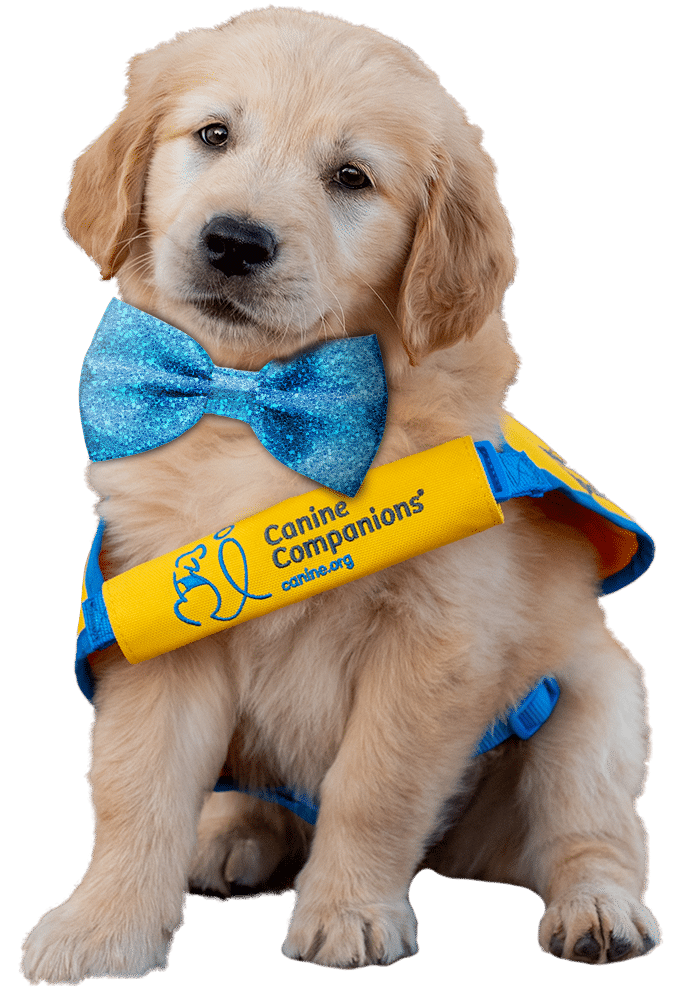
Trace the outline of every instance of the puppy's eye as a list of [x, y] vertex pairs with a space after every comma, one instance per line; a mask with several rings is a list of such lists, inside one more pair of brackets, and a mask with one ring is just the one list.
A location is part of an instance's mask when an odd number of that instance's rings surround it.
[[336, 173], [333, 179], [344, 187], [351, 189], [358, 189], [372, 186], [371, 182], [365, 172], [355, 165], [349, 164], [344, 164]]
[[222, 146], [227, 142], [229, 135], [227, 127], [220, 123], [211, 123], [201, 129], [198, 133], [201, 139], [206, 145], [214, 147]]

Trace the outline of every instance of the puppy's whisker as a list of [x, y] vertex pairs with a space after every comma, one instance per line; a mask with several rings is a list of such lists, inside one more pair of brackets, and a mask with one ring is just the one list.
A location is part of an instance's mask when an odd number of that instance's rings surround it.
[[340, 324], [343, 332], [346, 332], [345, 313], [341, 302], [334, 290], [325, 282], [324, 282], [319, 278], [319, 283], [324, 291], [330, 294], [337, 302], [340, 311], [339, 315], [332, 307], [329, 306], [329, 311], [331, 311]]
[[321, 330], [323, 334], [323, 338], [325, 342], [327, 342], [332, 339], [332, 332], [326, 316], [327, 315], [321, 314], [320, 317]]
[[121, 243], [119, 249], [124, 249], [132, 245], [135, 241], [150, 237], [153, 235], [151, 230], [147, 228], [141, 228], [134, 233], [131, 237]]
[[397, 320], [394, 314], [384, 300], [374, 288], [364, 279], [360, 277], [360, 281], [372, 292], [388, 313], [396, 325], [398, 325]]
[[153, 265], [154, 261], [154, 256], [153, 252], [149, 251], [129, 261], [127, 274], [137, 276], [149, 270], [149, 265]]

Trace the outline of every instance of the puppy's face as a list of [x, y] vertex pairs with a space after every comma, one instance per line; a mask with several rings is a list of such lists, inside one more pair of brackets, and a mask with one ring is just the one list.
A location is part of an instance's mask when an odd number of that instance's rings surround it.
[[427, 178], [432, 169], [430, 142], [402, 99], [407, 76], [390, 64], [378, 73], [359, 48], [325, 46], [309, 52], [309, 39], [263, 38], [250, 32], [225, 33], [215, 66], [229, 69], [180, 96], [162, 122], [150, 165], [145, 197], [152, 282], [163, 300], [191, 306], [199, 319], [207, 317], [232, 327], [292, 343], [388, 325], [396, 307], [396, 298], [418, 211], [427, 198]]

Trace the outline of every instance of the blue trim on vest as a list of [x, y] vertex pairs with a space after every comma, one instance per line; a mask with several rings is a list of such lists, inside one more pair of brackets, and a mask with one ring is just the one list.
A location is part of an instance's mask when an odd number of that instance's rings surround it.
[[[102, 595], [102, 588], [104, 580], [99, 561], [105, 525], [105, 521], [100, 519], [87, 562], [84, 582], [88, 600], [95, 599], [98, 605], [103, 606], [103, 616], [106, 621], [101, 623], [100, 634], [107, 640], [104, 645], [96, 645], [88, 625], [88, 618], [84, 612], [85, 626], [78, 636], [76, 652], [76, 676], [79, 687], [83, 694], [92, 702], [94, 697], [95, 681], [88, 658], [90, 653], [109, 647], [115, 640]], [[114, 637], [108, 641], [109, 635]], [[99, 618], [101, 619], [101, 606]]]

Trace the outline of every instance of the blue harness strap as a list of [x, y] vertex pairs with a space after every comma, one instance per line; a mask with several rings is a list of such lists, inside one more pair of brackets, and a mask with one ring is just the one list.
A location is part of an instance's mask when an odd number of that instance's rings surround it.
[[307, 822], [314, 825], [318, 819], [319, 803], [301, 791], [282, 787], [253, 789], [241, 786], [227, 777], [220, 777], [214, 789], [215, 792], [237, 791], [258, 798], [263, 801], [281, 805]]
[[551, 715], [560, 695], [559, 685], [554, 677], [544, 677], [508, 714], [507, 719], [498, 719], [487, 732], [478, 745], [475, 756], [480, 755], [497, 746], [514, 735], [524, 740], [531, 738]]
[[[526, 741], [536, 733], [551, 715], [559, 697], [560, 691], [557, 681], [551, 677], [545, 677], [508, 713], [507, 718], [497, 720], [480, 741], [473, 756], [480, 756], [514, 736]], [[320, 804], [303, 792], [282, 787], [259, 789], [253, 789], [241, 786], [230, 778], [221, 776], [215, 787], [214, 791], [238, 791], [283, 806], [311, 824], [316, 824]]]

